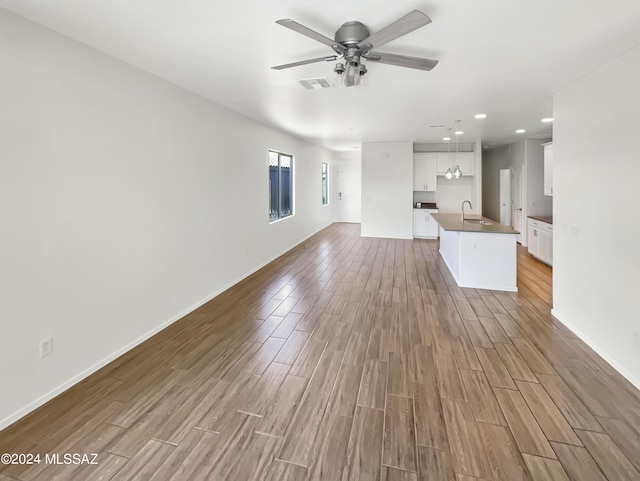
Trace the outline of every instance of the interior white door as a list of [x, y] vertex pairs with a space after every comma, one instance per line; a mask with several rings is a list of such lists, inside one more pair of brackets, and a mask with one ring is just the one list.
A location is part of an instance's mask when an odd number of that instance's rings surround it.
[[338, 189], [339, 219], [340, 222], [361, 223], [361, 165], [360, 161], [350, 160], [342, 160], [338, 162]]
[[500, 223], [506, 226], [511, 226], [511, 169], [500, 169]]
[[524, 185], [523, 166], [517, 166], [512, 169], [512, 203], [513, 207], [512, 216], [514, 229], [520, 232], [515, 239], [520, 243], [526, 247], [525, 219], [524, 204]]

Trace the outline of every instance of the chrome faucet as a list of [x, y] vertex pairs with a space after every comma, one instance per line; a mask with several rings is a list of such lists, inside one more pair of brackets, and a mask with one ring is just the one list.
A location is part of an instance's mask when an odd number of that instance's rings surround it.
[[464, 200], [462, 204], [462, 219], [463, 223], [465, 219], [464, 208], [466, 203], [468, 203], [470, 208], [473, 209], [471, 202], [468, 200]]

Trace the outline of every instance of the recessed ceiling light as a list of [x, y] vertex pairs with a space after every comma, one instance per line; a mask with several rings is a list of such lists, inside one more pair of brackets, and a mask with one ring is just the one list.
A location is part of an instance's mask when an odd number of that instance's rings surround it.
[[540, 122], [547, 123], [553, 122], [554, 119], [549, 117], [548, 118], [544, 118], [540, 120], [542, 121]]
[[447, 141], [451, 140], [450, 137], [443, 137], [443, 139], [441, 140]]
[[477, 114], [473, 117], [476, 119], [484, 119], [488, 116], [486, 114], [480, 113], [481, 114]]
[[456, 135], [460, 135], [464, 134], [464, 132], [459, 130], [460, 131], [456, 131], [454, 132], [455, 134]]
[[527, 131], [524, 129], [519, 129], [515, 130], [515, 133], [522, 134], [520, 133], [524, 133]]

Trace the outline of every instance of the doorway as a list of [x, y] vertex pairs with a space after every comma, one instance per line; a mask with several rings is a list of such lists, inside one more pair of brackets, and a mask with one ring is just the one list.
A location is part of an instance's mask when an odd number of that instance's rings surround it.
[[338, 186], [339, 222], [357, 223], [361, 223], [361, 162], [358, 160], [338, 160]]

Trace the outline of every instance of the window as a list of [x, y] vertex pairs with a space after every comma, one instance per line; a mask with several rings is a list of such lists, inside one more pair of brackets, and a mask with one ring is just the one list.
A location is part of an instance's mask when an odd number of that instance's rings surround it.
[[322, 205], [326, 205], [329, 203], [328, 196], [328, 164], [323, 162], [322, 165]]
[[293, 156], [273, 151], [269, 151], [269, 187], [270, 199], [269, 218], [270, 222], [289, 216], [293, 215]]

